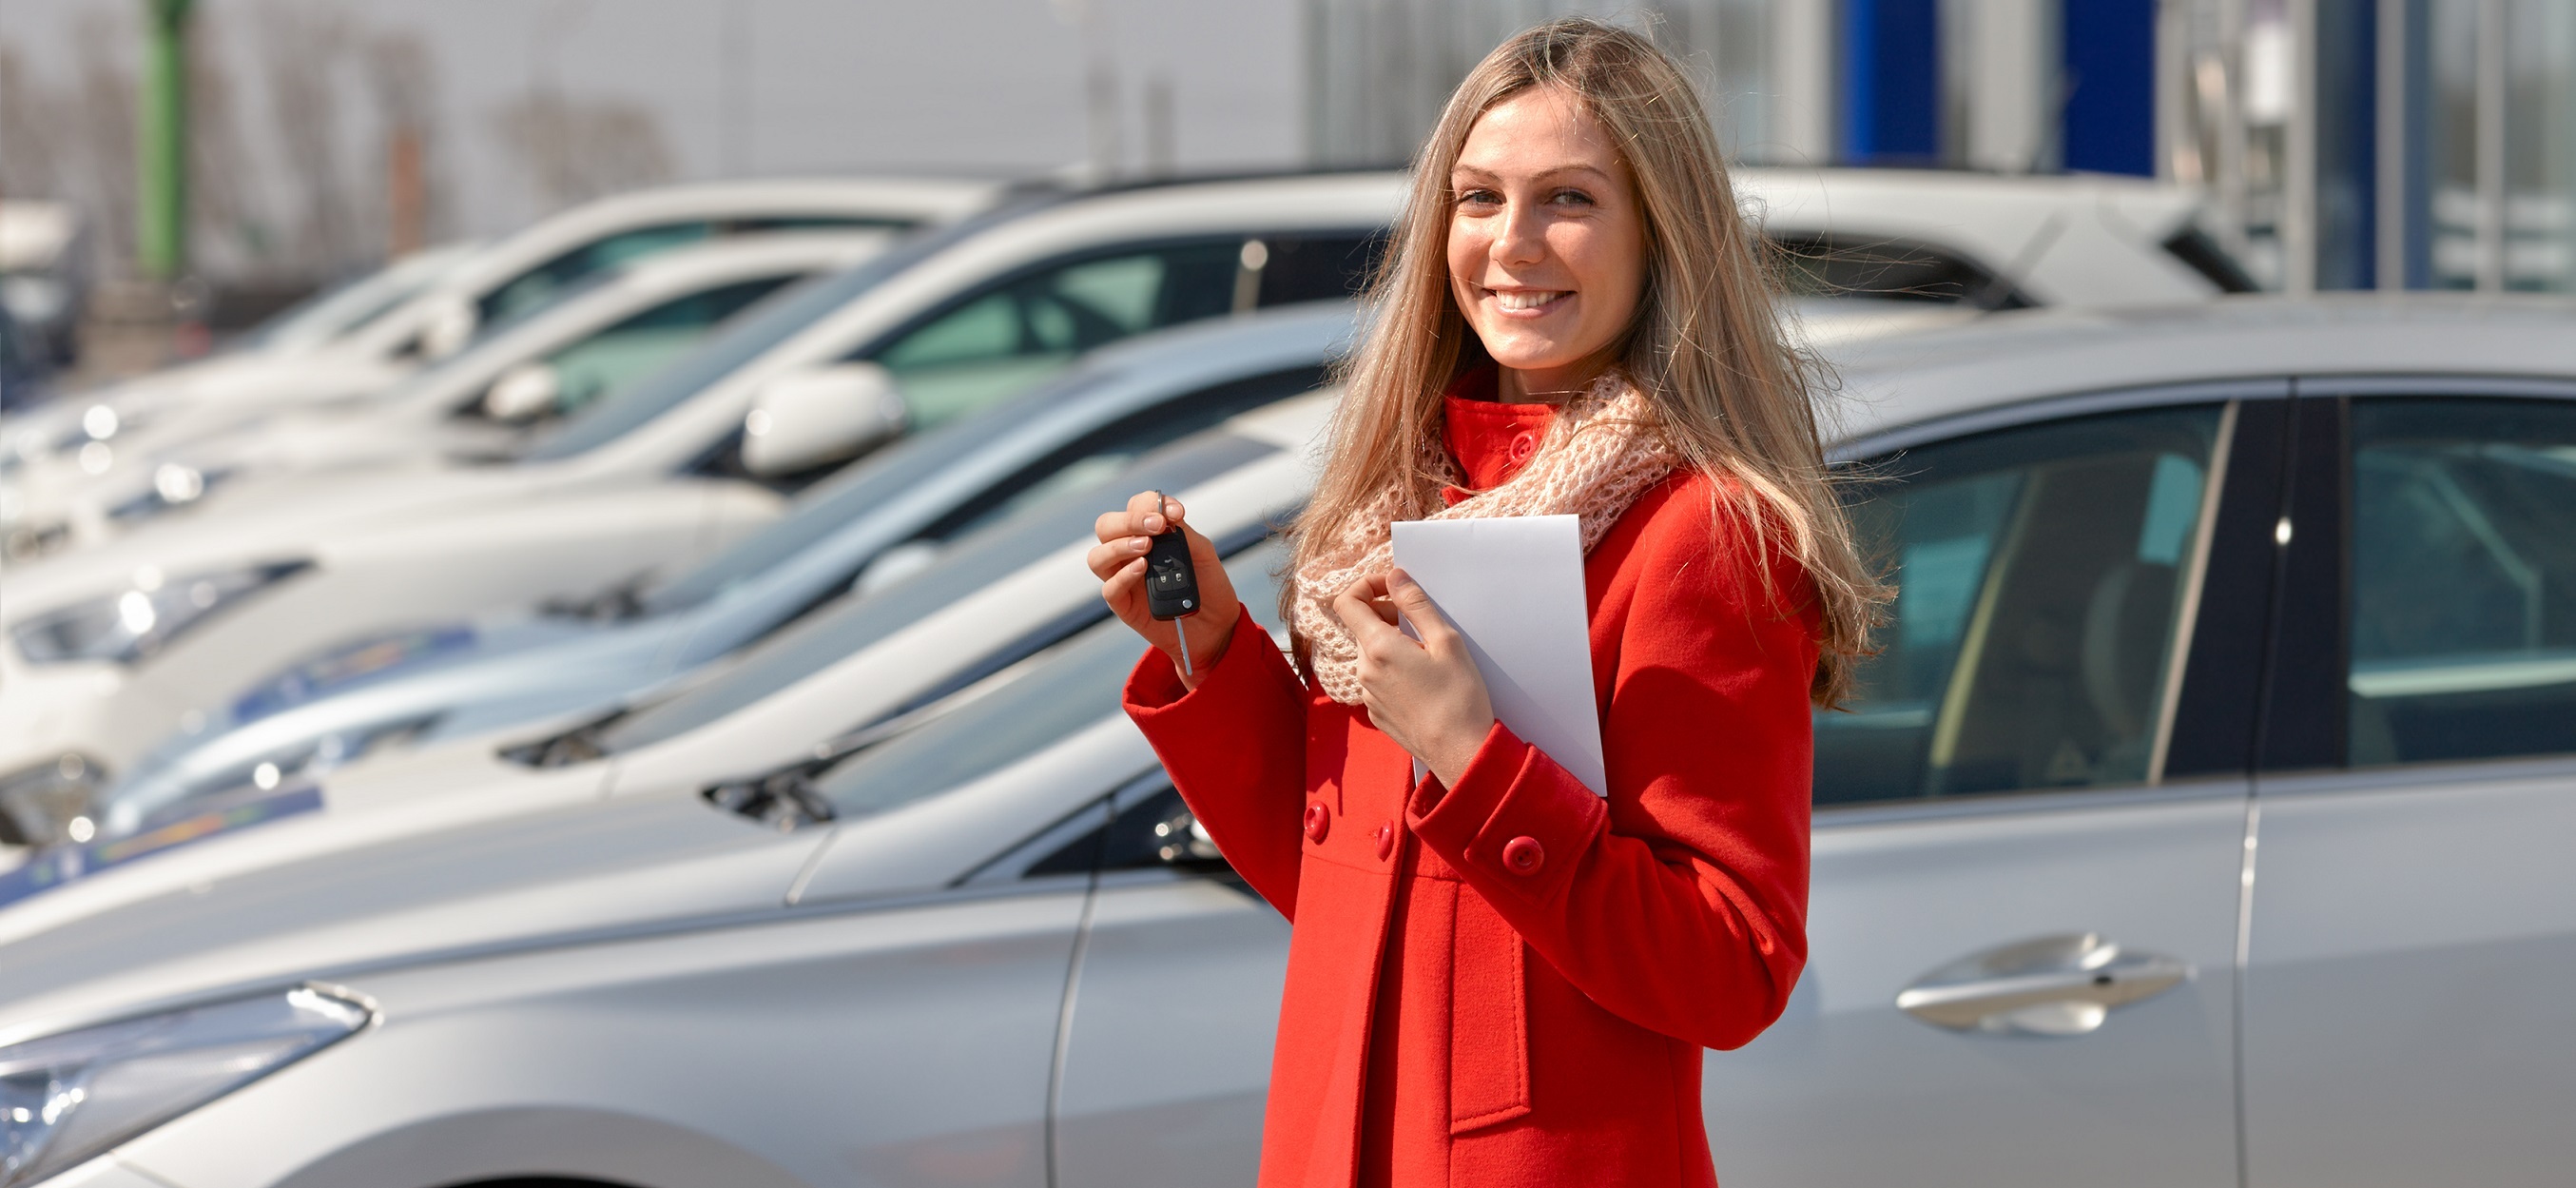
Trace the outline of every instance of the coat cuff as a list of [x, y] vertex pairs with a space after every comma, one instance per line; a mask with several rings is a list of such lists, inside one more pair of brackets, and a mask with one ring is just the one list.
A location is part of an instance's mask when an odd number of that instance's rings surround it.
[[1248, 613], [1240, 615], [1223, 649], [1211, 664], [1199, 656], [1203, 675], [1196, 690], [1186, 688], [1170, 655], [1150, 644], [1127, 680], [1123, 694], [1125, 706], [1133, 719], [1150, 731], [1156, 727], [1158, 718], [1175, 717], [1185, 720], [1225, 703], [1239, 701], [1264, 679], [1258, 648], [1276, 648], [1268, 634]]
[[1406, 812], [1411, 831], [1487, 895], [1501, 894], [1533, 903], [1549, 903], [1561, 895], [1607, 820], [1605, 802], [1536, 747], [1524, 742], [1497, 720], [1455, 787], [1443, 788], [1436, 775], [1426, 775], [1409, 798]]

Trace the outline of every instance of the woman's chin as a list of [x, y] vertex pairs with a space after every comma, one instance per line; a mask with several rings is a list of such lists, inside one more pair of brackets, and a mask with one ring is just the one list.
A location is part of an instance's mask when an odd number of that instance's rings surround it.
[[1517, 372], [1532, 373], [1550, 373], [1579, 365], [1589, 353], [1573, 350], [1553, 342], [1535, 344], [1506, 340], [1497, 346], [1490, 337], [1487, 341], [1487, 354], [1500, 367]]

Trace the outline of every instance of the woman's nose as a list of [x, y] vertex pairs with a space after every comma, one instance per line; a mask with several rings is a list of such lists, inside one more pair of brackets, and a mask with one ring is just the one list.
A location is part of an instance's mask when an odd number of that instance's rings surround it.
[[1539, 212], [1514, 203], [1506, 211], [1502, 226], [1493, 243], [1492, 254], [1496, 262], [1508, 265], [1526, 265], [1540, 262], [1546, 254], [1543, 217]]

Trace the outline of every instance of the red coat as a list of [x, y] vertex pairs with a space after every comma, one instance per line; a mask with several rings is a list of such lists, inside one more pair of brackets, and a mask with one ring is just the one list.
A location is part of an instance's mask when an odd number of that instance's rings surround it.
[[[1803, 573], [1776, 559], [1770, 594], [1738, 537], [1715, 531], [1707, 478], [1674, 477], [1641, 498], [1586, 560], [1591, 643], [1610, 790], [1605, 801], [1498, 724], [1455, 789], [1412, 785], [1410, 758], [1354, 708], [1309, 691], [1250, 616], [1186, 696], [1167, 657], [1151, 651], [1129, 679], [1126, 703], [1197, 816], [1243, 878], [1294, 923], [1263, 1138], [1261, 1186], [1714, 1185], [1700, 1110], [1700, 1049], [1742, 1046], [1777, 1018], [1803, 965], [1812, 740], [1808, 692], [1818, 653]], [[1543, 406], [1463, 405], [1453, 397], [1449, 443], [1472, 481], [1484, 486], [1517, 468], [1548, 414]]]

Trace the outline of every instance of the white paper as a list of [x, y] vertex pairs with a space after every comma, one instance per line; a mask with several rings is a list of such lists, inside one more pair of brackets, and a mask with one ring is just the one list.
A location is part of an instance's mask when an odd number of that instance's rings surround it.
[[1461, 633], [1486, 683], [1496, 718], [1523, 740], [1539, 748], [1594, 793], [1606, 796], [1606, 774], [1594, 691], [1578, 516], [1554, 515], [1395, 522], [1393, 526], [1394, 564], [1408, 573]]

